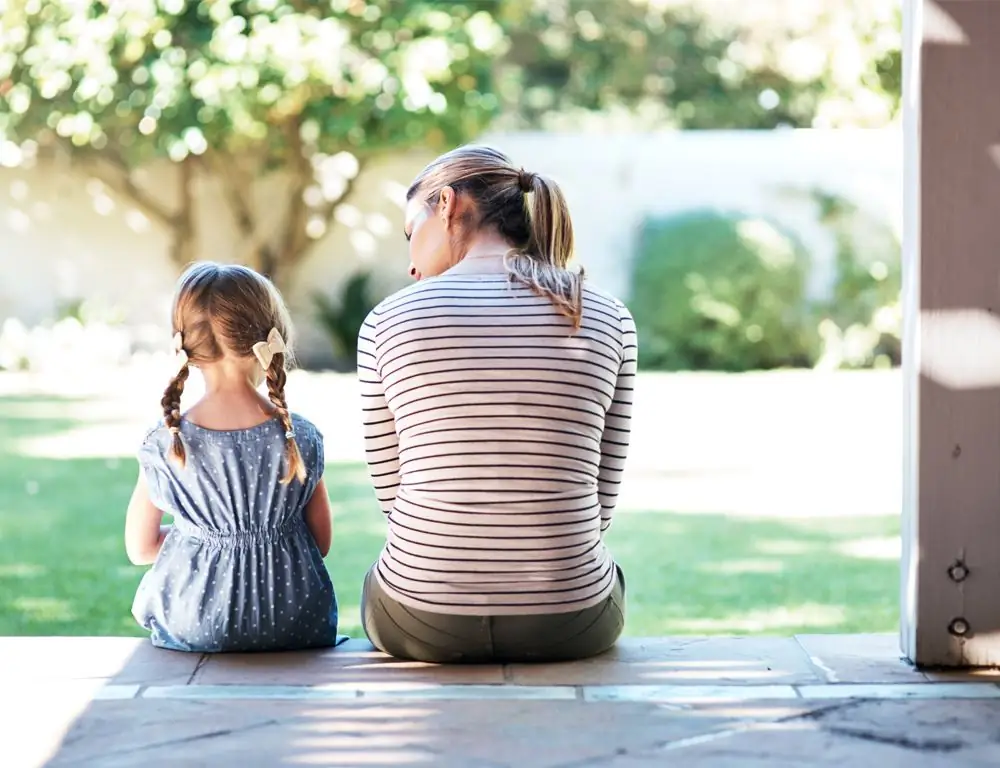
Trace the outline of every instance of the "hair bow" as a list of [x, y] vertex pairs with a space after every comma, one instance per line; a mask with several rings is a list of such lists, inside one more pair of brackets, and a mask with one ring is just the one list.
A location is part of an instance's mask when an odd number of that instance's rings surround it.
[[173, 347], [176, 371], [179, 372], [184, 369], [184, 367], [188, 365], [189, 359], [188, 355], [183, 348], [183, 338], [181, 332], [176, 332], [173, 337]]
[[286, 346], [283, 338], [277, 328], [272, 328], [268, 334], [266, 341], [259, 342], [253, 345], [252, 349], [253, 353], [265, 371], [269, 368], [273, 359], [274, 355], [286, 352]]

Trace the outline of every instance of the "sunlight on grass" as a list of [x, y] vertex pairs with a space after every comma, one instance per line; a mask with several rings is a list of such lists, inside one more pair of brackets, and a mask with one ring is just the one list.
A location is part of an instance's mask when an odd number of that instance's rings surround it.
[[813, 550], [814, 546], [810, 542], [795, 540], [775, 540], [771, 541], [760, 541], [755, 544], [755, 549], [762, 554], [775, 555], [781, 556], [806, 554]]
[[23, 579], [40, 577], [45, 574], [48, 570], [37, 564], [21, 563], [11, 563], [9, 564], [0, 564], [0, 578], [19, 578]]
[[807, 604], [794, 607], [780, 606], [765, 610], [758, 610], [726, 616], [718, 619], [690, 619], [678, 622], [678, 626], [685, 631], [709, 634], [723, 633], [728, 634], [757, 633], [787, 633], [805, 625], [819, 629], [835, 627], [846, 620], [846, 609], [842, 606]]
[[769, 560], [755, 559], [757, 560], [735, 560], [721, 563], [709, 564], [704, 564], [699, 567], [703, 570], [711, 570], [720, 574], [735, 575], [754, 573], [763, 574], [771, 574], [780, 573], [785, 569], [782, 561], [773, 559]]
[[[897, 627], [899, 517], [783, 518], [717, 514], [684, 514], [639, 510], [619, 512], [608, 537], [610, 548], [627, 575], [627, 635], [722, 634], [816, 632], [890, 632]], [[144, 571], [127, 563], [122, 543], [124, 512], [138, 470], [134, 459], [123, 455], [119, 441], [127, 438], [111, 407], [88, 409], [86, 401], [51, 398], [0, 398], [0, 635], [142, 635], [129, 613], [134, 593]], [[342, 633], [360, 636], [359, 598], [362, 579], [384, 544], [385, 518], [376, 505], [364, 465], [356, 462], [329, 462], [326, 475], [334, 514], [334, 545], [327, 562], [337, 589]], [[142, 436], [133, 423], [127, 439], [133, 447]], [[94, 429], [106, 429], [103, 439]]]
[[23, 614], [27, 620], [41, 622], [71, 622], [77, 617], [67, 600], [49, 597], [16, 597], [11, 604], [13, 608]]
[[16, 445], [17, 453], [27, 457], [54, 459], [97, 458], [115, 459], [125, 455], [124, 446], [132, 445], [137, 450], [142, 437], [130, 423], [123, 423], [80, 427], [54, 436], [22, 438]]
[[898, 562], [901, 556], [902, 544], [900, 536], [892, 537], [866, 538], [845, 542], [838, 546], [838, 551], [847, 556], [862, 559], [881, 560], [893, 562]]

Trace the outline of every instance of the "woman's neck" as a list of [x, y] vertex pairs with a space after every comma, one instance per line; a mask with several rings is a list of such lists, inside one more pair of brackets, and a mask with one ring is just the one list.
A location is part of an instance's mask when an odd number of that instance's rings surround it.
[[448, 270], [447, 274], [504, 274], [506, 270], [504, 263], [504, 255], [511, 250], [511, 245], [497, 235], [483, 235], [472, 240], [463, 259]]

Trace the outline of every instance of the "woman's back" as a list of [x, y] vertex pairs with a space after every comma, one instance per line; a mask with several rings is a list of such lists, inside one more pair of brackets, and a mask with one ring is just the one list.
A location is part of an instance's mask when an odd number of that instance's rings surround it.
[[377, 574], [390, 596], [419, 608], [459, 613], [519, 614], [583, 609], [606, 598], [614, 583], [614, 565], [600, 537], [610, 523], [623, 465], [635, 364], [635, 327], [622, 303], [588, 287], [584, 289], [582, 322], [578, 330], [549, 300], [501, 274], [467, 274], [456, 270], [424, 281], [381, 303], [362, 331], [360, 357], [365, 390], [368, 454], [382, 507], [390, 513], [388, 541]]

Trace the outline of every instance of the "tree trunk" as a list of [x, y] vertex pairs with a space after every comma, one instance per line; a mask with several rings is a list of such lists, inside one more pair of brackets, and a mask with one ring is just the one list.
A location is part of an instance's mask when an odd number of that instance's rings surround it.
[[178, 164], [178, 207], [176, 212], [171, 218], [171, 244], [170, 253], [171, 259], [176, 266], [182, 269], [199, 258], [194, 203], [195, 159], [190, 156]]

